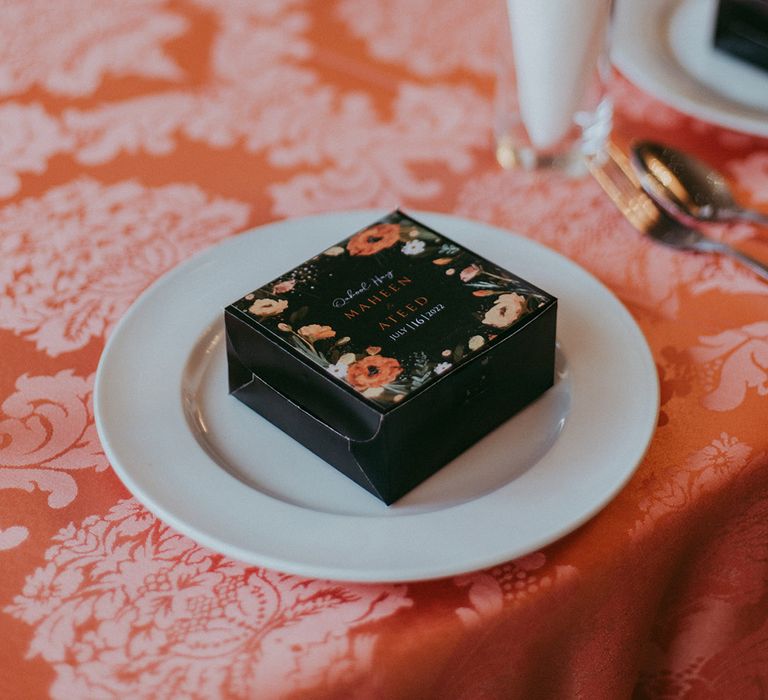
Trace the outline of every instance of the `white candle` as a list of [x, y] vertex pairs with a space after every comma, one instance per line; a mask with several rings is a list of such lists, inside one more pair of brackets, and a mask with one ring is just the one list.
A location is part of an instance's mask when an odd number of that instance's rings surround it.
[[610, 0], [507, 0], [512, 39], [520, 114], [532, 144], [539, 149], [549, 148], [557, 144], [567, 133], [573, 124], [573, 117], [579, 108], [594, 72], [597, 59], [603, 44], [603, 37], [610, 12]]

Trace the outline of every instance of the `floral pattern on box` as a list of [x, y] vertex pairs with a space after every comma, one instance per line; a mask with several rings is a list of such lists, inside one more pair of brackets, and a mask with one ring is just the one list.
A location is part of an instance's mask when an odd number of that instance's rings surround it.
[[[400, 402], [410, 394], [449, 371], [514, 328], [519, 322], [553, 300], [548, 294], [397, 210], [241, 299], [234, 304], [294, 349], [337, 379], [384, 408]], [[354, 307], [369, 309], [365, 302], [386, 303], [378, 297], [386, 290], [394, 294], [414, 282], [407, 274], [398, 276], [392, 271], [404, 262], [419, 275], [427, 267], [431, 287], [440, 295], [449, 295], [454, 305], [460, 307], [452, 322], [461, 328], [448, 343], [433, 334], [420, 333], [423, 343], [400, 352], [396, 342], [389, 342], [386, 350], [368, 335], [341, 332], [338, 326], [339, 312], [323, 302], [328, 278], [341, 274], [345, 277], [358, 268], [356, 261], [382, 258], [380, 269], [388, 271], [374, 276], [371, 288], [348, 289], [348, 298], [333, 300], [352, 304], [346, 318], [358, 315]], [[391, 341], [426, 324], [430, 317], [442, 311], [443, 303], [431, 307], [417, 296], [403, 319], [401, 329], [387, 336]]]

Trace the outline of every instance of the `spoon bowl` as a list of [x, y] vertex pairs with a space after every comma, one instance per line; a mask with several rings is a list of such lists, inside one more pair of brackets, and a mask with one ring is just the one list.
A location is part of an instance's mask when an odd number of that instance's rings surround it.
[[669, 146], [649, 141], [638, 141], [631, 146], [630, 160], [644, 190], [663, 208], [673, 216], [689, 224], [700, 222], [725, 222], [739, 220], [747, 220], [768, 226], [768, 215], [744, 208], [737, 203], [725, 177], [707, 163]]

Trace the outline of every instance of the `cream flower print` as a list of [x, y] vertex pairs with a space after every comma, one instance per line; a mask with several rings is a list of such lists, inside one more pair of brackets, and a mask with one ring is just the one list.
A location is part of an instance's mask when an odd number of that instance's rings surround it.
[[524, 297], [517, 293], [501, 294], [491, 308], [486, 313], [482, 322], [487, 325], [499, 328], [505, 328], [509, 326], [520, 317], [525, 308], [526, 301]]
[[284, 300], [275, 300], [264, 298], [256, 300], [249, 308], [248, 311], [254, 315], [264, 317], [274, 316], [283, 312], [288, 306], [288, 302]]
[[348, 371], [348, 364], [347, 364], [340, 361], [330, 365], [326, 368], [329, 373], [333, 376], [339, 379], [344, 380], [346, 379]]
[[417, 255], [421, 253], [425, 250], [425, 242], [422, 240], [415, 239], [409, 241], [403, 245], [402, 252], [407, 255]]
[[449, 369], [451, 368], [452, 364], [448, 362], [441, 362], [434, 367], [435, 374], [441, 375]]
[[468, 346], [470, 350], [474, 351], [482, 347], [485, 343], [485, 339], [479, 335], [475, 335], [470, 338], [468, 342]]
[[326, 367], [326, 370], [333, 376], [343, 380], [347, 380], [348, 369], [351, 364], [355, 362], [356, 358], [355, 353], [345, 353], [338, 358], [337, 362]]
[[462, 282], [469, 282], [481, 272], [481, 268], [477, 265], [473, 263], [462, 270], [460, 274], [460, 278]]
[[271, 292], [276, 295], [283, 294], [293, 290], [295, 288], [296, 282], [293, 278], [279, 283], [275, 284]]
[[334, 257], [338, 256], [343, 254], [345, 250], [343, 247], [337, 245], [330, 248], [326, 250], [323, 254], [327, 256]]

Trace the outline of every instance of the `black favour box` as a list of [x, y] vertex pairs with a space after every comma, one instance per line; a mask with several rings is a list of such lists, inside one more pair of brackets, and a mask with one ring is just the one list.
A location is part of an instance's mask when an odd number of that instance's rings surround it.
[[756, 67], [768, 71], [768, 0], [719, 0], [715, 24], [714, 43], [716, 48], [737, 58], [750, 63]]
[[230, 393], [387, 504], [391, 504], [550, 387], [554, 377], [556, 298], [397, 210], [229, 305], [225, 310]]

